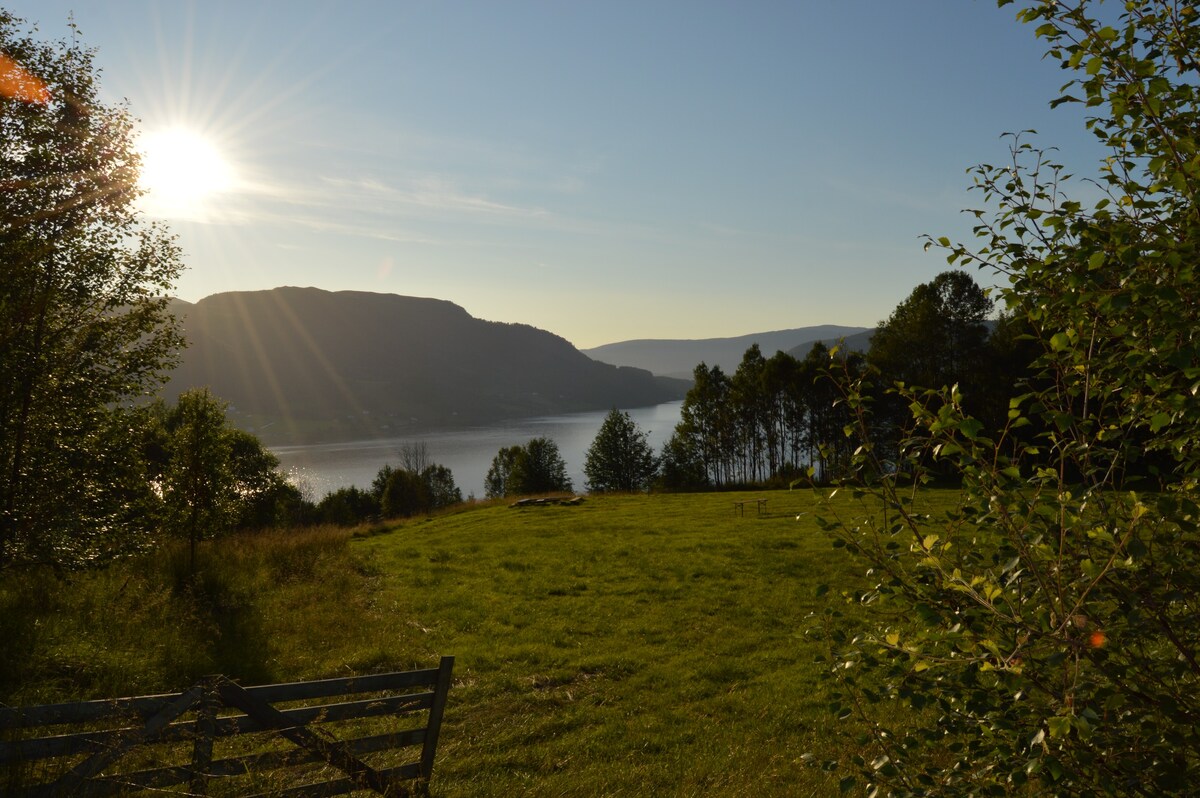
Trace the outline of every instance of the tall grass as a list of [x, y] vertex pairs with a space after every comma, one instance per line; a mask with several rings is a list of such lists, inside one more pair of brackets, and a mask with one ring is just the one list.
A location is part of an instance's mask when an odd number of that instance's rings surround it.
[[[320, 649], [352, 642], [361, 631], [344, 620], [354, 607], [366, 604], [371, 574], [349, 548], [349, 533], [331, 527], [308, 530], [236, 536], [201, 545], [193, 573], [185, 544], [171, 544], [152, 554], [98, 571], [72, 574], [62, 579], [49, 572], [8, 573], [0, 584], [0, 634], [10, 654], [0, 658], [0, 700], [10, 704], [56, 701], [160, 691], [185, 687], [206, 673], [224, 673], [249, 684], [302, 675], [306, 666], [320, 668], [313, 658], [293, 649], [308, 645]], [[338, 607], [336, 617], [330, 617], [330, 607]]]

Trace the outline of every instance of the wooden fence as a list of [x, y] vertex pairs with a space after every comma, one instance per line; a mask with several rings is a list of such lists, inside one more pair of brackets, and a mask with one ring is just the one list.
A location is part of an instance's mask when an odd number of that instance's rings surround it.
[[[0, 794], [17, 798], [60, 796], [161, 795], [165, 793], [196, 795], [328, 796], [368, 790], [395, 798], [425, 791], [432, 773], [437, 742], [453, 668], [453, 657], [442, 657], [439, 668], [245, 688], [222, 676], [207, 677], [181, 693], [18, 708], [0, 707]], [[418, 747], [420, 756], [408, 762], [399, 751]]]

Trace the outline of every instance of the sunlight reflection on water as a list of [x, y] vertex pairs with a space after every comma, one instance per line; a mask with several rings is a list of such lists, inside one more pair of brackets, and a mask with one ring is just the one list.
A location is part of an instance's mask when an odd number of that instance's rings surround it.
[[[353, 485], [367, 489], [381, 467], [388, 463], [397, 465], [399, 446], [408, 443], [426, 443], [430, 461], [450, 468], [464, 497], [484, 498], [484, 479], [494, 457], [501, 447], [524, 444], [534, 437], [548, 437], [557, 443], [577, 492], [584, 490], [584, 457], [608, 411], [597, 411], [517, 420], [470, 429], [425, 433], [395, 438], [272, 448], [290, 479], [315, 500], [338, 488]], [[682, 400], [655, 406], [628, 410], [631, 417], [648, 436], [650, 445], [657, 455], [679, 421]]]

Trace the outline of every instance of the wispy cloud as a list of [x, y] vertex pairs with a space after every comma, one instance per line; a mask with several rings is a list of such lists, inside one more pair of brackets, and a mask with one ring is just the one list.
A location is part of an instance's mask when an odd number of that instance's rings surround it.
[[186, 208], [145, 207], [150, 215], [207, 224], [242, 226], [258, 224], [297, 225], [307, 229], [381, 240], [435, 245], [448, 242], [420, 230], [423, 225], [453, 223], [506, 223], [573, 226], [545, 209], [496, 200], [480, 192], [464, 190], [455, 181], [436, 175], [426, 175], [393, 182], [376, 176], [342, 177], [323, 176], [308, 180], [265, 179], [255, 175], [242, 175], [229, 189], [209, 201]]
[[336, 177], [321, 177], [322, 184], [334, 190], [340, 197], [359, 198], [375, 203], [385, 201], [399, 208], [433, 209], [456, 214], [472, 214], [501, 215], [518, 218], [545, 219], [551, 215], [543, 208], [525, 207], [496, 201], [479, 194], [463, 191], [452, 181], [437, 175], [428, 175], [409, 180], [400, 185], [393, 185], [373, 177], [346, 178]]

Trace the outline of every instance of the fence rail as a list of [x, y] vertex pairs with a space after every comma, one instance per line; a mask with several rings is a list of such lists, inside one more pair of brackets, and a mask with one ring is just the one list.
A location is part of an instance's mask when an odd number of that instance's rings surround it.
[[[207, 677], [181, 693], [16, 708], [0, 707], [0, 793], [15, 798], [132, 795], [179, 791], [192, 795], [219, 795], [324, 796], [367, 790], [394, 797], [411, 795], [410, 785], [423, 792], [430, 780], [454, 659], [443, 656], [437, 668], [337, 679], [243, 687], [222, 676]], [[420, 747], [416, 760], [397, 762], [399, 750]]]

